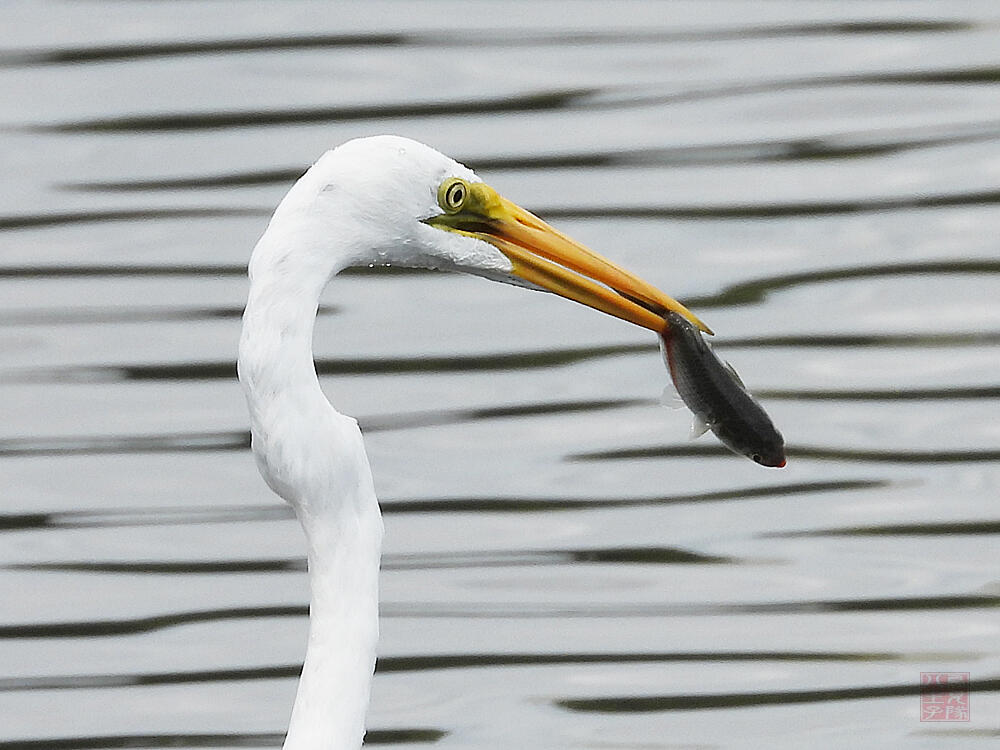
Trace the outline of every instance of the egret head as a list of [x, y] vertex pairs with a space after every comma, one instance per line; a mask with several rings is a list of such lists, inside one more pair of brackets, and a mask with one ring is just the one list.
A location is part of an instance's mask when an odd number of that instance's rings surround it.
[[466, 272], [499, 281], [546, 290], [655, 331], [663, 330], [665, 312], [676, 311], [706, 333], [711, 331], [679, 302], [561, 233], [531, 213], [499, 195], [465, 166], [418, 142], [394, 135], [354, 139], [327, 153], [302, 178], [275, 213], [275, 221], [292, 212], [330, 237], [340, 247], [353, 248], [348, 262], [385, 263]]

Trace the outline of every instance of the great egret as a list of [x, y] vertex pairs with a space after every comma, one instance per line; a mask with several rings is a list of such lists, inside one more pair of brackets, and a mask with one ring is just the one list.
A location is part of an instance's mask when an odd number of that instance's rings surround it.
[[418, 142], [392, 135], [352, 140], [324, 154], [286, 194], [253, 251], [249, 266], [250, 286], [239, 347], [238, 370], [250, 412], [253, 454], [266, 484], [292, 506], [306, 535], [311, 596], [308, 646], [284, 747], [288, 750], [347, 750], [361, 746], [378, 634], [377, 585], [383, 527], [362, 437], [356, 421], [337, 412], [324, 397], [316, 374], [312, 350], [313, 328], [320, 295], [332, 276], [349, 265], [381, 263], [462, 271], [495, 280], [552, 292], [657, 332], [663, 329], [665, 311], [677, 312], [706, 332], [704, 325], [678, 302], [572, 240], [498, 194], [463, 165]]

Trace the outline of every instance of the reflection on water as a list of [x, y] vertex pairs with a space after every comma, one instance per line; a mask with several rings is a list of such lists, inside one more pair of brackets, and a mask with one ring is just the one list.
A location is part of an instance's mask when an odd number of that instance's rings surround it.
[[265, 216], [270, 213], [259, 209], [221, 208], [148, 208], [137, 210], [102, 210], [58, 213], [48, 212], [41, 214], [0, 216], [0, 230], [12, 230], [105, 222], [126, 222], [169, 219], [209, 218], [231, 216]]
[[[480, 170], [522, 171], [603, 168], [702, 166], [764, 162], [882, 156], [917, 149], [1000, 139], [1000, 126], [991, 126], [984, 129], [953, 128], [943, 133], [940, 129], [870, 132], [841, 136], [835, 139], [813, 138], [722, 144], [715, 146], [694, 146], [574, 152], [554, 154], [458, 157], [459, 161], [472, 163]], [[74, 190], [117, 192], [242, 187], [266, 185], [288, 185], [300, 177], [304, 170], [299, 166], [285, 169], [263, 170], [151, 180], [97, 181], [65, 184], [61, 187]], [[859, 204], [858, 210], [864, 210], [868, 204]]]
[[[686, 441], [686, 415], [657, 407], [665, 376], [655, 341], [547, 298], [423, 270], [349, 268], [320, 307], [317, 370], [333, 400], [365, 430], [386, 520], [381, 648], [366, 744], [489, 747], [684, 747], [963, 747], [993, 742], [1000, 689], [995, 496], [1000, 485], [996, 371], [1000, 106], [996, 54], [1000, 12], [990, 3], [846, 7], [839, 3], [671, 5], [585, 6], [570, 20], [561, 4], [536, 3], [523, 19], [503, 3], [478, 3], [476, 29], [445, 3], [423, 4], [434, 24], [402, 17], [398, 5], [366, 4], [366, 14], [316, 14], [299, 2], [258, 2], [252, 15], [207, 2], [175, 8], [101, 3], [21, 5], [0, 46], [0, 88], [20, 107], [6, 122], [0, 279], [0, 466], [6, 492], [0, 518], [0, 749], [279, 747], [304, 649], [307, 600], [302, 541], [290, 509], [267, 492], [254, 472], [234, 361], [249, 250], [281, 195], [322, 150], [353, 136], [392, 131], [426, 141], [466, 162], [505, 193], [710, 315], [719, 353], [732, 355], [789, 440], [789, 467], [767, 474], [709, 439]], [[920, 671], [969, 672], [972, 712], [968, 726], [919, 723]]]
[[[958, 451], [928, 450], [868, 450], [828, 447], [792, 445], [787, 451], [788, 455], [798, 458], [807, 458], [846, 461], [905, 463], [941, 463], [1000, 460], [1000, 450], [962, 450]], [[724, 455], [724, 448], [713, 445], [689, 445], [642, 448], [626, 448], [600, 452], [578, 454], [570, 458], [581, 461], [594, 461], [655, 458], [695, 457], [699, 456]]]
[[[926, 687], [918, 684], [871, 686], [845, 689], [805, 690], [743, 694], [653, 696], [559, 701], [560, 706], [572, 711], [625, 713], [724, 708], [751, 706], [821, 702], [913, 695], [929, 692]], [[1000, 680], [970, 681], [968, 688], [969, 692], [983, 692], [1000, 690]]]
[[[382, 657], [375, 668], [378, 674], [435, 670], [532, 666], [685, 662], [823, 662], [898, 661], [913, 657], [909, 655], [871, 652], [735, 652], [722, 650], [702, 653], [689, 652], [604, 654], [593, 653], [549, 654], [502, 653], [450, 654], [415, 657]], [[298, 663], [246, 669], [172, 673], [113, 675], [89, 675], [12, 679], [0, 682], [0, 691], [35, 690], [66, 690], [210, 682], [226, 682], [251, 679], [297, 678], [302, 666]], [[964, 654], [950, 654], [949, 658], [963, 658]], [[942, 656], [923, 654], [919, 658]]]
[[142, 59], [152, 57], [280, 50], [411, 46], [438, 48], [456, 46], [479, 48], [492, 45], [506, 47], [532, 46], [551, 47], [563, 44], [577, 46], [587, 44], [600, 45], [628, 43], [633, 44], [758, 38], [805, 37], [812, 35], [841, 35], [949, 32], [968, 31], [975, 27], [974, 23], [954, 20], [901, 19], [897, 20], [854, 20], [829, 23], [818, 22], [676, 30], [656, 30], [631, 28], [624, 32], [595, 29], [567, 32], [556, 29], [533, 30], [517, 34], [467, 29], [460, 35], [423, 30], [394, 33], [300, 34], [290, 37], [219, 38], [206, 41], [149, 42], [144, 44], [91, 45], [84, 47], [63, 47], [31, 52], [7, 52], [0, 59], [6, 65], [74, 64]]
[[[169, 734], [141, 735], [85, 736], [61, 739], [2, 741], [0, 745], [0, 750], [107, 750], [141, 748], [175, 748], [179, 747], [202, 748], [252, 748], [280, 746], [284, 738], [284, 733], [243, 733], [209, 734], [173, 733]], [[365, 745], [433, 743], [448, 735], [442, 730], [414, 728], [397, 730], [369, 730], [365, 736]]]

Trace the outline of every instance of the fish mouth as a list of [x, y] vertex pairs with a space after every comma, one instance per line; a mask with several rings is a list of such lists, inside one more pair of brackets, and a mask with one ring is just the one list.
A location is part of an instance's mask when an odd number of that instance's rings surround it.
[[748, 456], [754, 462], [762, 466], [772, 468], [784, 468], [786, 464], [786, 457], [783, 448], [777, 452], [759, 453], [753, 453]]
[[512, 265], [511, 274], [518, 279], [621, 319], [659, 333], [668, 326], [664, 317], [668, 311], [677, 313], [705, 333], [712, 334], [711, 329], [681, 303], [642, 279], [615, 264], [555, 229], [535, 215], [499, 195], [494, 189], [483, 183], [469, 183], [467, 199], [461, 210], [433, 217], [424, 221], [429, 225], [482, 240], [494, 246], [509, 259]]
[[786, 458], [782, 455], [780, 458], [765, 459], [761, 458], [755, 462], [762, 466], [772, 468], [784, 468], [786, 465]]

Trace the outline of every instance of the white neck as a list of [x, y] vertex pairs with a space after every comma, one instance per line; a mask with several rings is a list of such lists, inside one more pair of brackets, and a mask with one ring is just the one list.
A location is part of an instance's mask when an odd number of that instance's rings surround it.
[[309, 638], [305, 661], [284, 746], [286, 750], [351, 750], [361, 747], [378, 635], [378, 575], [383, 527], [361, 434], [355, 421], [334, 411], [321, 391], [313, 363], [312, 334], [319, 297], [327, 281], [347, 260], [333, 260], [327, 268], [294, 257], [294, 237], [278, 242], [273, 237], [287, 237], [273, 223], [256, 247], [251, 264], [251, 284], [239, 350], [239, 371], [250, 412], [254, 456], [267, 483], [293, 507], [306, 535], [311, 596]]

